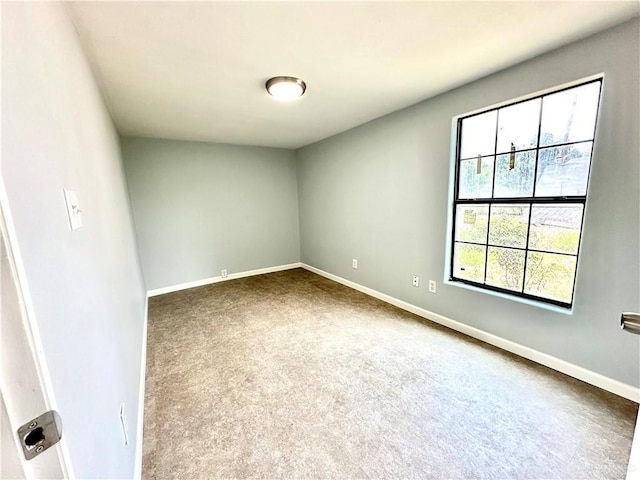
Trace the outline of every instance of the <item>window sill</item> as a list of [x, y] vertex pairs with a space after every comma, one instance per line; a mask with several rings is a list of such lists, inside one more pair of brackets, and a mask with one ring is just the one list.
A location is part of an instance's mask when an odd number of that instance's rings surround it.
[[466, 284], [462, 282], [446, 279], [442, 282], [447, 285], [458, 287], [484, 294], [504, 299], [542, 309], [566, 315], [573, 315], [573, 308], [565, 308], [525, 298], [514, 296], [508, 294], [485, 289]]

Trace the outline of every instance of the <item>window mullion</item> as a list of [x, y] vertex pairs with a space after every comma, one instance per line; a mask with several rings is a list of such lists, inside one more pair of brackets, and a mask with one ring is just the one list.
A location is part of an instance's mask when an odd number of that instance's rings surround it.
[[491, 198], [494, 198], [495, 187], [496, 169], [497, 162], [496, 155], [497, 151], [498, 133], [499, 122], [500, 114], [500, 109], [496, 113], [496, 125], [494, 143], [493, 160], [492, 181], [491, 194]]
[[527, 277], [527, 268], [528, 260], [529, 246], [529, 242], [531, 226], [531, 220], [532, 216], [533, 204], [529, 203], [529, 216], [528, 220], [526, 240], [525, 247], [525, 255], [523, 269], [524, 267], [523, 276], [522, 293], [524, 293]]
[[[458, 119], [453, 207], [453, 226], [450, 279], [495, 291], [569, 308], [573, 305], [577, 275], [577, 265], [583, 233], [586, 198], [586, 187], [583, 195], [580, 188], [560, 188], [556, 170], [561, 169], [562, 175], [573, 174], [574, 169], [582, 169], [578, 173], [582, 174], [586, 164], [587, 188], [590, 178], [595, 138], [583, 139], [583, 130], [577, 129], [578, 134], [564, 136], [554, 120], [547, 125], [545, 112], [555, 118], [556, 114], [567, 123], [567, 129], [571, 128], [571, 121], [576, 111], [564, 112], [562, 105], [570, 100], [550, 96], [598, 82], [600, 90], [595, 101], [595, 87], [589, 87], [581, 98], [597, 102], [598, 108], [602, 90], [602, 80], [598, 79], [547, 93], [518, 102], [504, 105]], [[518, 150], [513, 149], [500, 155], [525, 153], [527, 165], [520, 165], [516, 175], [504, 176], [501, 169], [501, 187], [497, 189], [497, 158], [501, 124], [504, 128], [503, 133], [511, 132], [505, 142], [524, 147]], [[457, 225], [461, 220], [458, 215], [458, 208], [470, 211], [487, 208], [485, 243], [477, 236], [480, 226]], [[505, 281], [497, 281], [501, 286], [487, 284], [490, 246], [498, 252], [502, 263], [496, 273], [503, 272]], [[459, 242], [478, 246], [473, 249], [466, 246], [458, 264], [455, 260], [457, 226], [464, 232], [474, 233], [472, 242]], [[569, 257], [575, 260], [563, 260], [558, 257], [559, 265], [549, 264], [549, 259], [544, 260], [540, 271], [533, 267], [536, 262], [529, 264], [529, 253], [554, 254]], [[484, 171], [480, 177], [473, 177], [471, 164], [464, 163], [474, 158], [479, 162], [487, 159], [493, 157], [493, 172]], [[574, 277], [569, 298], [568, 282], [554, 281], [549, 285], [541, 283], [548, 271], [565, 273]], [[499, 239], [517, 236], [519, 245], [525, 232], [525, 244], [523, 248], [494, 245], [490, 244], [492, 221], [497, 243], [502, 243]], [[549, 250], [556, 247], [551, 241], [578, 243], [576, 254]], [[535, 122], [535, 109], [533, 105], [513, 110], [505, 110], [516, 104], [538, 99], [539, 103], [537, 134]], [[470, 138], [464, 152], [468, 155], [474, 150], [483, 153], [474, 157], [461, 159], [463, 134], [468, 126]], [[541, 151], [545, 149], [567, 147], [554, 163], [553, 157], [547, 158], [547, 149], [543, 164]], [[510, 207], [518, 204], [529, 207], [528, 215], [523, 218], [521, 213], [513, 213]], [[485, 251], [483, 276], [477, 275], [480, 261], [478, 254], [482, 246]], [[494, 122], [488, 117], [471, 121], [468, 125], [463, 120], [488, 113], [495, 114]], [[493, 151], [489, 150], [490, 139], [486, 136], [490, 131], [491, 123], [495, 123]], [[578, 205], [582, 205], [582, 217], [577, 231], [575, 213]], [[503, 259], [502, 254], [505, 249], [523, 252], [526, 257], [520, 261], [520, 254], [509, 253]], [[511, 281], [522, 272], [522, 282], [520, 290]], [[537, 286], [529, 294], [526, 285], [529, 280], [533, 280]], [[540, 245], [536, 242], [537, 248], [533, 248], [532, 239], [533, 235], [541, 235]], [[573, 110], [576, 108], [576, 96], [583, 93], [571, 93], [564, 97], [570, 99], [573, 94]], [[591, 141], [591, 153], [587, 165], [585, 147]], [[496, 193], [503, 195], [530, 194], [522, 197], [496, 197]], [[548, 146], [542, 143], [542, 133], [545, 133], [545, 142], [551, 142]], [[529, 165], [534, 155], [534, 167], [532, 173]], [[458, 277], [455, 267], [460, 268], [462, 278]], [[536, 229], [532, 229], [532, 222], [536, 218]], [[547, 172], [548, 165], [556, 169]], [[535, 218], [532, 211], [535, 206], [537, 210]], [[528, 184], [531, 173], [533, 184]], [[557, 144], [556, 136], [563, 139]], [[594, 122], [594, 133], [597, 116], [597, 110]], [[537, 177], [544, 172], [543, 180]], [[543, 118], [545, 118], [545, 129], [543, 132]], [[570, 195], [557, 195], [565, 192]], [[472, 196], [476, 198], [459, 198]]]
[[495, 204], [499, 205], [502, 204], [506, 205], [523, 203], [544, 204], [586, 204], [586, 197], [582, 196], [574, 196], [572, 197], [513, 197], [497, 198], [493, 199], [489, 198], [478, 198], [460, 199], [453, 202], [457, 205], [462, 204]]
[[542, 120], [542, 116], [544, 104], [545, 97], [542, 97], [540, 101], [539, 124], [538, 126], [537, 141], [535, 152], [535, 159], [533, 180], [533, 184], [532, 197], [535, 197], [537, 182], [537, 175], [539, 159], [540, 149], [540, 143]]
[[488, 250], [489, 240], [491, 217], [492, 203], [488, 204], [487, 227], [487, 231], [485, 249], [485, 259], [484, 272], [483, 283], [486, 284], [487, 273], [488, 255]]

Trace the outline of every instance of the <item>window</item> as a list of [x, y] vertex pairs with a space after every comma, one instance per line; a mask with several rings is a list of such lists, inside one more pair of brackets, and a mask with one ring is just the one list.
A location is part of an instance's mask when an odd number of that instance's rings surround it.
[[478, 113], [458, 119], [450, 280], [569, 308], [573, 305], [575, 280], [602, 79], [592, 81]]

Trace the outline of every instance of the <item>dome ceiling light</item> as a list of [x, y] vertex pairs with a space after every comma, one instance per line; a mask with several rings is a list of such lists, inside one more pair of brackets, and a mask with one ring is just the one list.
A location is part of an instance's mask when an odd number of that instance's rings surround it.
[[296, 99], [300, 97], [305, 93], [306, 85], [304, 81], [298, 78], [289, 76], [278, 76], [269, 79], [266, 83], [266, 90], [270, 95], [279, 100], [283, 100], [287, 101]]

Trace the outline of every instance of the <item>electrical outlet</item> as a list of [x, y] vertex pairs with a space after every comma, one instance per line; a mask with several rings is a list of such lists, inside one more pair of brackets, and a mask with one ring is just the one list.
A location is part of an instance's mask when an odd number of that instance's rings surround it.
[[434, 293], [435, 295], [436, 291], [436, 281], [432, 280], [429, 280], [429, 292]]
[[122, 428], [124, 437], [124, 445], [127, 446], [129, 441], [128, 436], [128, 423], [127, 418], [125, 412], [125, 404], [124, 401], [121, 405], [120, 409], [120, 413], [119, 415]]
[[415, 287], [419, 287], [419, 276], [414, 275], [413, 277], [412, 284]]
[[226, 269], [222, 269], [221, 272], [221, 278], [227, 278], [228, 274], [227, 275], [227, 271]]
[[358, 263], [357, 259], [352, 259], [352, 267], [353, 269], [357, 269], [358, 267]]

